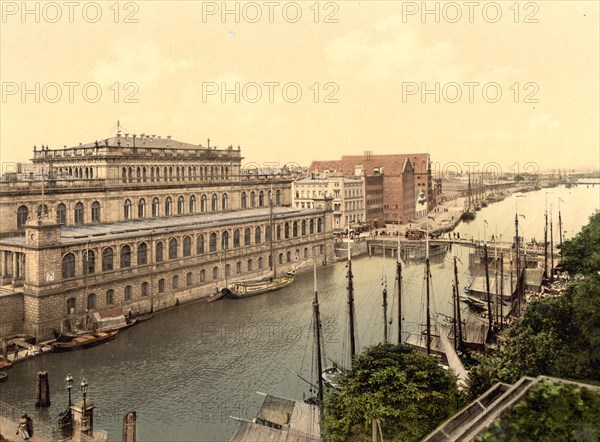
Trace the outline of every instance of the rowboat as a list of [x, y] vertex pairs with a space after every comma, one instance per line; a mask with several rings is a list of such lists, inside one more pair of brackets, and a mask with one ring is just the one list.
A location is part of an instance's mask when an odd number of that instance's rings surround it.
[[88, 348], [105, 343], [115, 338], [118, 334], [118, 330], [107, 332], [97, 332], [73, 338], [72, 340], [65, 342], [56, 342], [52, 344], [52, 352], [62, 352], [73, 351]]

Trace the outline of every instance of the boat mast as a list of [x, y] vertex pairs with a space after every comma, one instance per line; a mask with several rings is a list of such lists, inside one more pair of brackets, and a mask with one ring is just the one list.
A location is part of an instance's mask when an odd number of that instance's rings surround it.
[[470, 211], [472, 206], [472, 199], [471, 201], [472, 189], [471, 184], [470, 171], [468, 174], [468, 210], [466, 211]]
[[516, 284], [517, 298], [517, 310], [519, 315], [521, 311], [521, 307], [520, 280], [520, 261], [519, 252], [520, 244], [518, 226], [518, 215], [519, 214], [515, 213], [515, 220], [516, 242], [516, 266], [517, 280]]
[[429, 281], [430, 271], [429, 248], [429, 242], [428, 225], [427, 223], [426, 232], [426, 269], [425, 273], [426, 285], [426, 326], [427, 348], [427, 355], [431, 355], [431, 332], [430, 309], [430, 288]]
[[402, 344], [402, 282], [402, 268], [400, 258], [400, 238], [398, 235], [397, 265], [396, 269], [397, 273], [398, 295], [398, 344]]
[[502, 298], [504, 290], [504, 273], [503, 256], [503, 252], [501, 252], [500, 257], [500, 295], [500, 327], [502, 328], [504, 323], [503, 312], [503, 303]]
[[552, 282], [554, 279], [554, 262], [553, 241], [553, 227], [552, 210], [552, 206], [551, 204], [550, 213], [550, 258], [551, 268], [550, 281]]
[[323, 384], [322, 373], [323, 371], [321, 349], [321, 326], [319, 304], [317, 286], [316, 265], [316, 261], [313, 261], [314, 271], [314, 290], [313, 313], [314, 330], [316, 342], [317, 364], [317, 372], [318, 384], [317, 382], [318, 389], [317, 396], [320, 418], [320, 422], [323, 422]]
[[383, 244], [383, 253], [382, 276], [382, 280], [383, 290], [382, 294], [383, 298], [383, 305], [382, 303], [383, 311], [383, 323], [384, 329], [383, 328], [384, 339], [383, 341], [386, 345], [388, 342], [388, 335], [387, 312], [387, 281], [385, 275], [385, 266], [384, 268], [385, 260], [385, 244]]
[[455, 255], [454, 260], [454, 284], [456, 292], [456, 308], [458, 328], [458, 341], [459, 349], [462, 348], [463, 340], [462, 327], [461, 314], [459, 293], [459, 285], [457, 265], [457, 259]]
[[544, 242], [544, 271], [543, 275], [545, 279], [548, 277], [548, 215], [547, 208], [546, 206], [545, 217]]
[[353, 283], [352, 265], [351, 256], [350, 229], [348, 232], [348, 241], [347, 245], [348, 249], [348, 275], [347, 273], [348, 281], [348, 302], [349, 322], [350, 344], [350, 349], [351, 363], [353, 362], [356, 354], [355, 332], [354, 313], [354, 306]]
[[559, 241], [561, 251], [562, 251], [563, 235], [563, 229], [562, 224], [561, 213], [560, 204], [561, 200], [559, 197], [558, 203], [559, 207], [558, 218], [559, 238], [560, 243]]
[[489, 280], [488, 256], [487, 244], [484, 244], [484, 262], [485, 266], [486, 288], [487, 301], [488, 313], [488, 338], [492, 333], [493, 320], [491, 304], [491, 300]]

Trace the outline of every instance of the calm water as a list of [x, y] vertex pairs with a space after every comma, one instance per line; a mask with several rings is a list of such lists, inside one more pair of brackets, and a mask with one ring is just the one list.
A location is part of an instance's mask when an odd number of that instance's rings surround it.
[[[181, 440], [228, 441], [238, 425], [229, 415], [250, 419], [254, 417], [262, 401], [256, 390], [301, 400], [308, 391], [308, 385], [297, 378], [290, 369], [310, 379], [312, 367], [311, 302], [313, 294], [313, 274], [298, 275], [294, 285], [274, 293], [242, 300], [192, 304], [164, 313], [121, 334], [115, 341], [96, 348], [65, 354], [48, 354], [19, 364], [10, 370], [9, 382], [0, 385], [0, 399], [40, 418], [53, 419], [67, 406], [67, 395], [63, 380], [67, 373], [72, 373], [77, 384], [84, 376], [89, 384], [89, 398], [96, 404], [95, 429], [108, 431], [111, 440], [120, 440], [122, 415], [130, 409], [138, 412], [138, 435], [140, 440], [169, 441]], [[563, 187], [528, 193], [519, 198], [515, 195], [481, 210], [474, 221], [457, 227], [462, 237], [483, 238], [484, 225], [488, 236], [501, 236], [504, 241], [513, 237], [515, 204], [524, 218], [520, 218], [521, 234], [529, 241], [533, 236], [540, 242], [543, 238], [543, 214], [547, 199], [556, 223], [560, 197], [565, 237], [572, 237], [599, 207], [600, 187], [568, 189]], [[358, 333], [360, 348], [383, 340], [382, 275], [387, 277], [390, 316], [394, 316], [390, 334], [395, 339], [397, 327], [395, 316], [395, 264], [392, 258], [363, 257], [353, 260]], [[339, 263], [318, 270], [318, 280], [327, 358], [339, 361], [346, 361], [346, 263]], [[434, 311], [451, 316], [452, 255], [460, 257], [459, 278], [463, 286], [468, 280], [468, 249], [456, 247], [445, 256], [438, 257], [432, 265]], [[424, 296], [423, 263], [404, 266], [404, 331], [419, 332], [424, 316]], [[33, 408], [36, 372], [47, 369], [50, 375], [52, 407], [41, 416]], [[75, 389], [74, 399], [81, 400], [81, 394]]]

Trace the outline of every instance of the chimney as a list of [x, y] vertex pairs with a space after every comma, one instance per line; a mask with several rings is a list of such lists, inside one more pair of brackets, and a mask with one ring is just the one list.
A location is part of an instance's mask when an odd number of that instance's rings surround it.
[[167, 139], [171, 140], [169, 139], [171, 139], [171, 135], [167, 135]]

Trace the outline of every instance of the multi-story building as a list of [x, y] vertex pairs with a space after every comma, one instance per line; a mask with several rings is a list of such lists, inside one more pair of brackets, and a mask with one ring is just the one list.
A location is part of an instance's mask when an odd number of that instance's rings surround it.
[[320, 176], [314, 175], [297, 180], [292, 183], [292, 193], [293, 205], [297, 208], [309, 208], [314, 207], [313, 198], [328, 197], [332, 199], [333, 217], [333, 225], [334, 231], [357, 227], [365, 223], [365, 184], [363, 176], [345, 176], [324, 174]]
[[274, 269], [279, 272], [290, 270], [313, 256], [322, 264], [333, 254], [332, 213], [329, 200], [321, 199], [314, 207], [302, 209], [291, 207], [291, 176], [246, 174], [241, 169], [241, 150], [231, 147], [224, 149], [181, 143], [168, 138], [119, 136], [103, 141], [54, 151], [46, 147], [34, 152], [34, 164], [39, 165], [41, 178], [12, 176], [0, 183], [0, 216], [2, 220], [0, 243], [0, 336], [18, 332], [46, 338], [65, 321], [76, 322], [91, 312], [117, 306], [125, 313], [135, 314], [158, 310], [207, 296], [228, 282], [257, 277]]
[[[393, 155], [373, 155], [369, 153], [363, 156], [343, 156], [341, 160], [325, 161], [313, 161], [310, 167], [310, 171], [316, 173], [327, 171], [344, 175], [363, 174], [367, 177], [383, 176], [382, 180], [383, 190], [383, 218], [379, 219], [377, 215], [371, 214], [370, 222], [381, 224], [390, 223], [409, 223], [418, 216], [423, 216], [427, 210], [435, 206], [429, 160], [429, 154]], [[372, 192], [376, 191], [375, 186], [376, 180], [371, 180], [369, 187]], [[377, 200], [376, 195], [367, 193], [367, 197]], [[372, 210], [380, 210], [375, 204]], [[423, 212], [423, 202], [425, 202], [425, 207]], [[431, 198], [426, 197], [431, 193]]]

